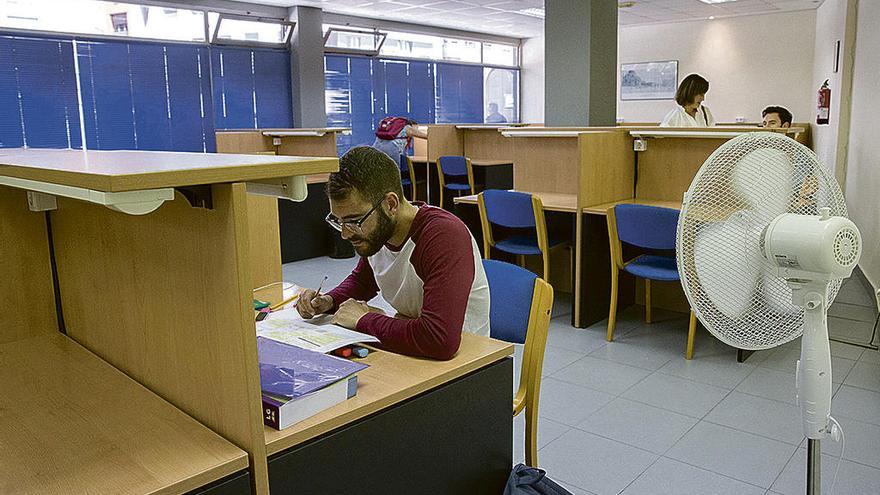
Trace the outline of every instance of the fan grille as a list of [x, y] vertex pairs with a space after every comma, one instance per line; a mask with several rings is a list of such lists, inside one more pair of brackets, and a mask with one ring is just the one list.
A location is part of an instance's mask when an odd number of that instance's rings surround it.
[[[847, 216], [846, 206], [840, 189], [831, 173], [820, 164], [812, 151], [795, 141], [780, 134], [761, 132], [744, 134], [723, 144], [704, 163], [688, 190], [678, 225], [677, 259], [683, 287], [693, 310], [711, 333], [724, 342], [742, 349], [767, 349], [795, 339], [802, 334], [803, 310], [791, 303], [791, 290], [783, 280], [775, 275], [774, 266], [761, 255], [762, 233], [771, 220], [783, 212], [818, 215], [818, 208], [828, 207], [832, 215]], [[840, 260], [855, 260], [857, 236], [842, 234], [835, 239], [835, 254]], [[835, 280], [829, 286], [829, 303], [835, 298], [840, 286], [840, 280]]]
[[833, 250], [836, 261], [841, 265], [847, 267], [854, 265], [857, 259], [859, 251], [859, 236], [851, 229], [845, 229], [838, 232], [833, 243]]

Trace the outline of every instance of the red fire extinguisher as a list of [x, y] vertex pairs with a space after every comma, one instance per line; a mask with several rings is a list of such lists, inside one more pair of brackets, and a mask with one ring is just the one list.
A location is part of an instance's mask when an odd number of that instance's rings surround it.
[[828, 124], [829, 120], [831, 97], [831, 91], [829, 87], [829, 81], [825, 79], [825, 81], [818, 91], [817, 124]]

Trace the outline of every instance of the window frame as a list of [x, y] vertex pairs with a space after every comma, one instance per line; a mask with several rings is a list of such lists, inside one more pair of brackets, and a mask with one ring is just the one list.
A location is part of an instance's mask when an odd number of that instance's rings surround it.
[[[217, 22], [207, 44], [221, 46], [243, 46], [255, 48], [287, 48], [296, 25], [296, 22], [279, 18], [224, 13], [205, 10], [205, 24], [207, 30], [209, 25], [209, 13], [218, 13]], [[219, 30], [224, 19], [272, 24], [290, 27], [283, 42], [263, 42], [251, 40], [240, 40], [222, 39], [218, 38]]]
[[[361, 28], [341, 27], [329, 26], [324, 34], [323, 41], [323, 49], [324, 53], [344, 54], [355, 55], [365, 55], [369, 57], [378, 57], [388, 35], [387, 33], [376, 29]], [[377, 37], [381, 35], [381, 38], [378, 42], [375, 50], [366, 50], [347, 48], [328, 47], [327, 42], [333, 32], [342, 32], [364, 34], [372, 34]]]

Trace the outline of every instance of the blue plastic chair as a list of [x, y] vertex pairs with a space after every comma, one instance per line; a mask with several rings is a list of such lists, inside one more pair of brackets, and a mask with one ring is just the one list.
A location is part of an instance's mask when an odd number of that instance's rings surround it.
[[400, 155], [400, 160], [398, 164], [401, 174], [401, 183], [404, 188], [410, 185], [411, 189], [411, 201], [416, 201], [416, 187], [417, 185], [415, 175], [414, 166], [410, 157], [404, 154]]
[[[562, 240], [551, 240], [548, 236], [543, 206], [540, 198], [531, 194], [522, 192], [490, 189], [478, 194], [478, 202], [483, 234], [484, 259], [490, 259], [492, 247], [504, 252], [520, 256], [531, 255], [541, 255], [543, 260], [543, 275], [545, 280], [549, 280], [549, 249], [566, 242]], [[492, 231], [492, 225], [515, 229], [523, 229], [530, 228], [535, 230], [535, 234], [514, 235], [502, 240], [495, 240]]]
[[[611, 301], [608, 321], [607, 340], [612, 342], [616, 318], [618, 294], [618, 281], [620, 269], [645, 280], [646, 323], [651, 323], [651, 281], [680, 281], [675, 257], [645, 254], [624, 262], [622, 243], [653, 250], [674, 250], [676, 243], [676, 233], [680, 210], [637, 204], [621, 204], [607, 210], [607, 219], [610, 245], [612, 274], [611, 281]], [[695, 314], [691, 310], [686, 353], [686, 359], [692, 359], [696, 324]]]
[[469, 191], [469, 194], [475, 194], [473, 174], [473, 171], [470, 159], [462, 156], [440, 156], [437, 162], [438, 174], [438, 179], [441, 193], [440, 194], [439, 207], [443, 208], [444, 193], [447, 190], [455, 191], [457, 195], [464, 191]]
[[523, 355], [520, 370], [520, 382], [513, 403], [513, 417], [525, 410], [526, 417], [525, 463], [530, 466], [537, 467], [537, 431], [538, 409], [543, 360], [553, 302], [553, 288], [533, 273], [518, 266], [493, 260], [484, 260], [483, 265], [487, 276], [490, 292], [490, 336], [496, 339], [523, 345]]

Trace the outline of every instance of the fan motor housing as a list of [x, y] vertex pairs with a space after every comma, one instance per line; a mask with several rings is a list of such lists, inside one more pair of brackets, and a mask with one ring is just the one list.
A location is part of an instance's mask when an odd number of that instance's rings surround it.
[[860, 257], [861, 239], [860, 232], [853, 222], [844, 217], [830, 216], [827, 210], [818, 215], [804, 215], [788, 213], [779, 215], [768, 225], [764, 234], [763, 253], [765, 257], [784, 271], [788, 271], [793, 276], [800, 274], [810, 274], [810, 278], [842, 278], [850, 276]]

